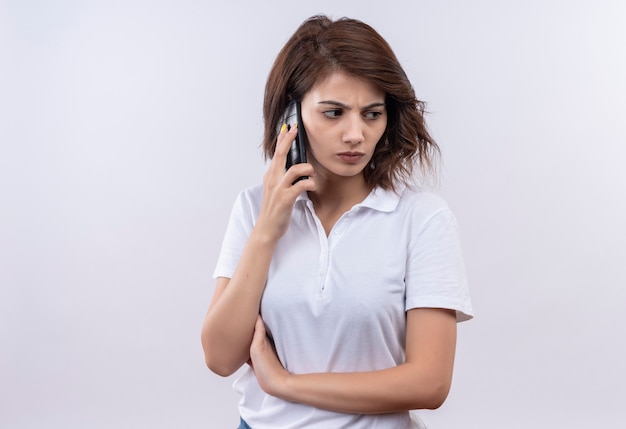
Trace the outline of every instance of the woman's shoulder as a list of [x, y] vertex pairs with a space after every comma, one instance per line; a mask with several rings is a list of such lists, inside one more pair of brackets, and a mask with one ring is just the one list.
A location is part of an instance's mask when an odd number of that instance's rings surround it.
[[253, 219], [260, 209], [262, 198], [262, 185], [254, 185], [239, 191], [235, 195], [234, 201], [232, 204], [231, 217], [238, 218], [248, 218]]
[[450, 210], [449, 206], [442, 196], [432, 191], [416, 189], [407, 187], [400, 192], [399, 197], [399, 207], [401, 210], [412, 211], [416, 211], [425, 215], [433, 215], [442, 211], [448, 211]]
[[253, 206], [259, 206], [261, 202], [262, 198], [262, 191], [263, 187], [261, 184], [257, 184], [239, 191], [237, 198], [237, 203], [241, 204]]
[[242, 196], [246, 196], [248, 198], [261, 198], [262, 194], [263, 186], [262, 184], [255, 184], [240, 191], [240, 195]]

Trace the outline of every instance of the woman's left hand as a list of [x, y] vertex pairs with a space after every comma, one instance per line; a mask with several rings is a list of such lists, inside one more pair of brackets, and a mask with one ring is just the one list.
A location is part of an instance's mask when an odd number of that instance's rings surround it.
[[255, 329], [251, 345], [250, 352], [251, 365], [255, 373], [258, 382], [261, 388], [267, 393], [274, 396], [280, 396], [280, 392], [284, 389], [286, 380], [289, 375], [280, 362], [273, 346], [266, 334], [265, 325], [259, 314], [255, 325]]

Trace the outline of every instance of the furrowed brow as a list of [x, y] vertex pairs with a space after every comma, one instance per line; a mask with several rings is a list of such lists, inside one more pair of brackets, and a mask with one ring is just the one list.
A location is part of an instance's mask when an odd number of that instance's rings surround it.
[[[332, 100], [326, 100], [318, 102], [318, 104], [326, 104], [342, 108], [347, 110], [352, 108], [350, 106], [340, 102]], [[363, 107], [363, 110], [366, 110], [377, 107], [384, 107], [386, 103], [382, 102], [375, 102], [367, 105]]]
[[318, 104], [326, 104], [334, 106], [339, 107], [346, 109], [350, 109], [350, 106], [340, 102], [332, 100], [326, 100], [318, 102]]

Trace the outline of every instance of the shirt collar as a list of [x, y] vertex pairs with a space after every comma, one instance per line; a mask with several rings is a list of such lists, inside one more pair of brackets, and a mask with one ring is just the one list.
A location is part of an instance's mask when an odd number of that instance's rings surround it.
[[382, 212], [391, 212], [395, 210], [400, 200], [401, 190], [397, 193], [391, 190], [386, 190], [377, 187], [373, 189], [367, 197], [359, 204], [357, 206], [370, 208]]
[[[384, 212], [391, 212], [395, 210], [400, 200], [400, 195], [405, 191], [401, 188], [397, 193], [391, 190], [386, 190], [377, 187], [373, 189], [367, 197], [360, 203], [354, 207], [365, 207]], [[310, 201], [306, 190], [296, 197], [296, 201]]]

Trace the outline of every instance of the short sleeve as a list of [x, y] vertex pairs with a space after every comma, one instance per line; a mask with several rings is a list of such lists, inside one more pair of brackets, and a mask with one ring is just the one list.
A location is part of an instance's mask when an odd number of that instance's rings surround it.
[[473, 313], [468, 288], [466, 273], [461, 249], [457, 221], [452, 212], [446, 207], [438, 210], [415, 230], [411, 234], [407, 256], [407, 262], [405, 282], [406, 286], [406, 294], [405, 309], [420, 308], [443, 308], [455, 310], [458, 322], [472, 319]]
[[213, 275], [214, 278], [221, 277], [231, 278], [237, 266], [245, 245], [253, 227], [255, 221], [254, 206], [254, 200], [248, 191], [244, 191], [239, 194], [232, 208], [229, 221], [226, 229], [217, 263]]

